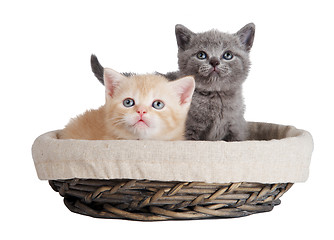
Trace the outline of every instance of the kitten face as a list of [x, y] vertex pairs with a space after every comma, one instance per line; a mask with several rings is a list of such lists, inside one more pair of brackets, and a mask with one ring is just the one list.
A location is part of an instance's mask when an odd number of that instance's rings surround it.
[[[178, 134], [182, 138], [184, 129], [185, 121], [189, 108], [193, 90], [194, 90], [194, 81], [191, 77], [183, 83], [178, 80], [174, 82], [170, 82], [162, 76], [152, 75], [139, 75], [128, 77], [121, 76], [119, 82], [113, 85], [111, 93], [107, 90], [106, 101], [106, 126], [109, 126], [109, 130], [116, 134], [123, 139], [152, 139], [169, 140]], [[180, 94], [178, 85], [183, 86], [185, 91]], [[181, 103], [183, 95], [187, 97], [187, 102]]]
[[247, 25], [236, 34], [229, 34], [213, 30], [202, 33], [195, 34], [188, 29], [181, 25], [176, 25], [176, 31], [177, 41], [179, 48], [178, 56], [179, 62], [179, 67], [181, 72], [186, 75], [191, 74], [195, 76], [197, 88], [202, 90], [213, 91], [228, 90], [240, 86], [246, 78], [250, 67], [249, 52], [253, 42], [255, 28], [253, 24]]
[[[108, 111], [111, 116], [110, 121], [115, 122], [119, 127], [127, 130], [131, 134], [138, 137], [140, 139], [148, 139], [159, 134], [159, 128], [166, 128], [166, 123], [162, 119], [162, 115], [166, 114], [172, 114], [170, 105], [176, 104], [172, 100], [171, 102], [168, 96], [158, 91], [158, 85], [148, 87], [146, 81], [142, 81], [142, 86], [135, 80], [131, 79], [126, 83], [121, 85], [119, 89], [116, 91], [108, 106], [110, 106]], [[161, 108], [155, 108], [152, 106], [159, 106], [165, 106]]]

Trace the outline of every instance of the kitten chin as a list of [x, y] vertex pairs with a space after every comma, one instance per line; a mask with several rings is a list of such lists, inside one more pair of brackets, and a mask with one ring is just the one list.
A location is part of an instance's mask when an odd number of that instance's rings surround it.
[[70, 121], [68, 125], [59, 133], [59, 138], [68, 139], [111, 140], [115, 139], [138, 140], [184, 140], [185, 124], [195, 86], [195, 82], [193, 77], [186, 77], [170, 82], [165, 77], [158, 75], [137, 75], [127, 77], [111, 69], [104, 69], [104, 77], [106, 89], [106, 101], [105, 105], [96, 110], [90, 110]]

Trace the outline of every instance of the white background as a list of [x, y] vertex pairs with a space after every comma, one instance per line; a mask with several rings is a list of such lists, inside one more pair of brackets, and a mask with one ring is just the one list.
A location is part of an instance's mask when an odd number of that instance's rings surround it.
[[[13, 1], [0, 2], [0, 20], [1, 140], [1, 221], [1, 235], [7, 239], [110, 239], [245, 239], [310, 239], [333, 239], [333, 220], [327, 217], [333, 216], [333, 191], [331, 182], [333, 173], [333, 89], [333, 56], [334, 52], [333, 9], [329, 1], [253, 1], [143, 1]], [[62, 203], [62, 198], [48, 186], [47, 181], [40, 181], [37, 177], [31, 156], [31, 146], [35, 138], [44, 132], [62, 128], [70, 118], [89, 108], [96, 108], [104, 103], [104, 89], [90, 71], [90, 54], [95, 52], [103, 66], [120, 71], [131, 71], [139, 73], [158, 71], [163, 73], [177, 69], [177, 47], [174, 32], [174, 24], [181, 23], [196, 32], [217, 28], [222, 31], [235, 32], [249, 22], [256, 23], [255, 43], [251, 51], [252, 68], [244, 87], [247, 120], [269, 122], [292, 125], [310, 131], [314, 138], [315, 145], [309, 180], [305, 183], [297, 184], [281, 198], [282, 204], [270, 212], [237, 219], [155, 222], [148, 223], [118, 220], [95, 219], [71, 213]]]

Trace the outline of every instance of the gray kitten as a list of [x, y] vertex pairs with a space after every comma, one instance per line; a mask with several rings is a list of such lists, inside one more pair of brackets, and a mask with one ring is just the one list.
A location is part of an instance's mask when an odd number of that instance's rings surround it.
[[178, 47], [178, 55], [179, 73], [169, 73], [169, 75], [194, 75], [196, 82], [196, 88], [186, 124], [187, 128], [186, 135], [187, 139], [204, 140], [216, 140], [239, 141], [247, 139], [247, 131], [246, 122], [244, 118], [244, 106], [242, 94], [242, 84], [245, 80], [248, 74], [250, 66], [249, 53], [253, 43], [255, 31], [255, 25], [250, 23], [234, 34], [228, 34], [216, 30], [212, 30], [202, 33], [194, 33], [182, 25], [176, 25], [176, 35]]
[[[176, 25], [175, 30], [178, 47], [178, 59], [179, 71], [167, 73], [165, 76], [172, 80], [188, 75], [194, 75], [196, 82], [196, 87], [186, 123], [186, 138], [190, 140], [212, 140], [241, 141], [247, 138], [247, 126], [244, 116], [244, 106], [242, 94], [242, 84], [245, 80], [248, 74], [250, 66], [249, 53], [253, 43], [255, 31], [255, 25], [251, 22], [234, 34], [223, 33], [217, 30], [212, 30], [201, 33], [194, 33], [182, 25]], [[91, 60], [92, 69], [99, 80], [103, 83], [103, 76], [100, 74], [103, 68], [93, 54]]]

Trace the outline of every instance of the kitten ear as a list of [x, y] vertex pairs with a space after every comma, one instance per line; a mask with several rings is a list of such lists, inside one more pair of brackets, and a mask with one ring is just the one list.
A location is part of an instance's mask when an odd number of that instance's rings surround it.
[[106, 92], [106, 95], [108, 95], [112, 96], [114, 92], [115, 89], [119, 83], [121, 81], [126, 78], [125, 76], [112, 69], [108, 68], [104, 68], [104, 80]]
[[173, 88], [179, 97], [180, 99], [180, 105], [186, 104], [190, 104], [191, 102], [193, 93], [195, 89], [195, 81], [193, 77], [191, 76], [187, 76], [170, 82], [169, 84], [171, 84]]
[[188, 44], [190, 43], [191, 37], [195, 35], [195, 33], [194, 33], [184, 26], [180, 24], [177, 24], [175, 27], [175, 33], [177, 41], [177, 46], [183, 50], [185, 50]]
[[255, 26], [253, 23], [249, 23], [237, 32], [236, 34], [239, 38], [241, 42], [246, 48], [246, 49], [248, 52], [251, 48], [253, 44], [255, 32]]

